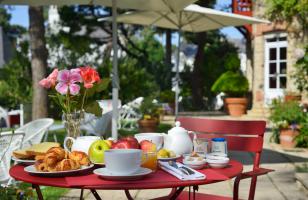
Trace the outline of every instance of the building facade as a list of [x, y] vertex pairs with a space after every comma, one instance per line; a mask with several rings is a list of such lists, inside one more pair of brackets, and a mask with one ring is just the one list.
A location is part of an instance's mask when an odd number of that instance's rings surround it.
[[[247, 51], [247, 75], [252, 93], [252, 109], [249, 114], [259, 115], [263, 115], [267, 113], [268, 105], [276, 98], [282, 97], [288, 93], [299, 94], [294, 83], [292, 76], [295, 70], [294, 66], [298, 58], [297, 52], [301, 49], [304, 49], [304, 45], [308, 43], [307, 36], [301, 30], [300, 25], [295, 22], [288, 24], [285, 22], [276, 23], [275, 22], [268, 24], [255, 24], [251, 26], [241, 27], [246, 29], [245, 35], [248, 41], [251, 52]], [[233, 9], [236, 13], [261, 18], [266, 18], [266, 12], [267, 6], [265, 0], [257, 0], [253, 1], [249, 0], [233, 0]]]

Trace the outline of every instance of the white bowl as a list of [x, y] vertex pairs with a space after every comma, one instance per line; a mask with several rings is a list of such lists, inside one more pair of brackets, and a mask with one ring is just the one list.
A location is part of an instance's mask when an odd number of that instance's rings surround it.
[[221, 159], [211, 159], [207, 158], [206, 161], [211, 168], [223, 168], [227, 166], [229, 162], [229, 158], [223, 157], [219, 158]]
[[161, 147], [162, 149], [164, 139], [163, 135], [160, 133], [138, 133], [140, 134], [135, 134], [134, 136], [138, 141], [139, 143], [144, 140], [146, 140], [150, 141], [156, 145], [158, 151]]
[[206, 162], [206, 160], [204, 159], [200, 160], [196, 160], [199, 158], [197, 157], [195, 157], [195, 160], [194, 157], [190, 157], [193, 158], [193, 160], [188, 160], [188, 157], [185, 157], [183, 160], [183, 164], [188, 166], [194, 169], [201, 169], [205, 166]]

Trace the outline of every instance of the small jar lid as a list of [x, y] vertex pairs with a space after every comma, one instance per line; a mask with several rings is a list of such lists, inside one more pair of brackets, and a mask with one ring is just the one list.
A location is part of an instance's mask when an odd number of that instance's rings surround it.
[[225, 142], [227, 140], [224, 138], [213, 138], [212, 141], [217, 142]]

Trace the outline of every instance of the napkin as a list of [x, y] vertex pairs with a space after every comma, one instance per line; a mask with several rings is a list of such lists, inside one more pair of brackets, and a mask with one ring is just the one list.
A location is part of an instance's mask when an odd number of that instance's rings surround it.
[[[191, 175], [184, 174], [181, 170], [177, 169], [172, 166], [170, 166], [168, 162], [164, 162], [160, 161], [159, 162], [161, 169], [162, 169], [168, 173], [176, 177], [181, 180], [204, 180], [206, 177], [206, 175], [199, 172], [187, 166], [184, 167], [188, 168], [194, 172], [194, 174], [189, 174]], [[176, 161], [177, 166], [180, 167], [184, 165]]]

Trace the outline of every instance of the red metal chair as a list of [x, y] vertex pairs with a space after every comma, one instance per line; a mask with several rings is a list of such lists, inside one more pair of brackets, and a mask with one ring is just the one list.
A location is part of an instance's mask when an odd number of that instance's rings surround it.
[[[266, 121], [245, 121], [225, 120], [207, 119], [203, 118], [183, 117], [179, 117], [178, 119], [181, 123], [182, 127], [190, 131], [198, 132], [198, 138], [207, 138], [222, 137], [226, 138], [228, 145], [228, 150], [243, 151], [250, 152], [254, 153], [253, 166], [252, 171], [244, 172], [235, 179], [233, 191], [233, 197], [224, 197], [206, 194], [196, 193], [195, 199], [204, 199], [219, 200], [232, 199], [237, 200], [240, 180], [248, 178], [251, 178], [250, 190], [248, 199], [253, 200], [255, 195], [256, 186], [257, 180], [257, 176], [264, 175], [275, 170], [260, 168], [260, 160], [263, 147], [263, 138], [266, 126]], [[190, 199], [191, 193], [187, 192], [182, 192], [180, 196], [176, 199], [184, 200], [185, 199]]]

